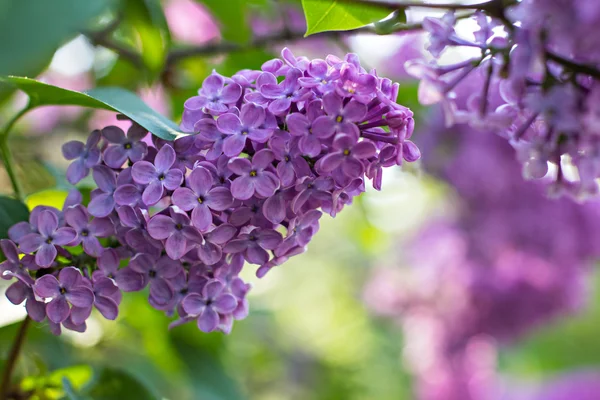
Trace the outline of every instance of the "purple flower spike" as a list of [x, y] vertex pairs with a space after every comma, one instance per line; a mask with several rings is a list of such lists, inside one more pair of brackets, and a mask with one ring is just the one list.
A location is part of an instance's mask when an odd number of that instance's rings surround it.
[[148, 231], [151, 237], [158, 240], [166, 240], [165, 245], [165, 249], [167, 254], [171, 259], [176, 260], [180, 259], [190, 248], [193, 244], [202, 242], [202, 237], [195, 227], [190, 225], [190, 220], [186, 213], [177, 212], [172, 207], [170, 210], [170, 217], [165, 215], [156, 215], [148, 222]]
[[244, 158], [236, 158], [231, 160], [229, 164], [230, 171], [240, 176], [232, 182], [231, 190], [233, 197], [240, 200], [246, 200], [252, 197], [255, 193], [262, 197], [271, 197], [280, 186], [279, 178], [273, 173], [266, 170], [274, 159], [273, 153], [270, 150], [264, 149], [259, 151], [253, 156], [252, 161]]
[[140, 161], [134, 164], [132, 168], [132, 176], [136, 183], [144, 185], [148, 185], [142, 195], [142, 199], [146, 205], [150, 206], [158, 203], [163, 196], [165, 189], [170, 190], [174, 190], [178, 188], [183, 181], [183, 174], [181, 170], [171, 168], [176, 160], [176, 153], [170, 145], [164, 145], [157, 154], [154, 163], [154, 165], [146, 161]]
[[206, 284], [201, 294], [191, 294], [185, 297], [182, 302], [183, 309], [188, 315], [197, 317], [198, 328], [204, 332], [211, 332], [218, 328], [219, 322], [219, 314], [228, 314], [234, 311], [237, 306], [237, 300], [233, 295], [225, 292], [225, 287], [223, 283], [217, 280], [212, 280]]
[[228, 113], [221, 116], [217, 119], [217, 126], [220, 131], [228, 136], [223, 142], [223, 153], [229, 157], [234, 157], [239, 155], [243, 150], [246, 144], [247, 139], [260, 143], [264, 143], [270, 138], [273, 133], [273, 129], [264, 129], [261, 127], [265, 121], [266, 115], [264, 108], [251, 103], [243, 105], [239, 117], [232, 113]]
[[32, 233], [27, 235], [21, 239], [20, 246], [21, 250], [26, 253], [31, 253], [36, 252], [35, 257], [36, 264], [44, 268], [50, 267], [57, 255], [57, 251], [56, 246], [63, 246], [72, 242], [76, 239], [77, 235], [76, 231], [71, 228], [58, 228], [58, 217], [53, 211], [45, 210], [40, 213], [38, 220], [38, 225], [39, 233]]
[[126, 137], [122, 130], [115, 126], [108, 126], [102, 130], [102, 135], [111, 144], [104, 152], [103, 157], [105, 164], [112, 168], [120, 168], [128, 159], [133, 163], [143, 160], [147, 152], [147, 144], [141, 141], [148, 133], [146, 130], [137, 124], [133, 123], [129, 129]]
[[65, 221], [76, 231], [77, 235], [76, 239], [77, 243], [82, 242], [84, 251], [88, 254], [94, 257], [98, 257], [104, 250], [97, 238], [98, 237], [108, 237], [114, 233], [114, 227], [110, 220], [105, 218], [95, 218], [90, 223], [90, 217], [85, 207], [79, 205], [68, 208], [65, 212]]
[[229, 105], [236, 103], [241, 96], [242, 92], [241, 86], [236, 83], [229, 83], [226, 87], [224, 78], [214, 72], [204, 80], [202, 88], [199, 92], [198, 96], [190, 98], [185, 102], [184, 107], [187, 111], [192, 111], [204, 109], [214, 115], [222, 114], [228, 111]]
[[230, 208], [233, 203], [233, 199], [230, 190], [225, 187], [213, 187], [214, 183], [212, 174], [206, 168], [198, 167], [187, 177], [187, 187], [176, 189], [172, 197], [173, 204], [185, 211], [192, 210], [191, 219], [193, 225], [201, 231], [207, 230], [213, 221], [211, 210], [218, 211], [222, 211]]
[[85, 145], [81, 142], [77, 141], [71, 141], [64, 144], [62, 148], [63, 157], [68, 160], [74, 160], [68, 167], [66, 175], [68, 181], [72, 184], [76, 184], [89, 174], [89, 169], [99, 163], [101, 159], [100, 151], [98, 148], [98, 144], [101, 138], [100, 131], [96, 130], [90, 134]]
[[70, 316], [70, 311], [69, 303], [76, 307], [87, 308], [93, 304], [94, 298], [93, 292], [83, 284], [83, 278], [79, 270], [73, 267], [68, 267], [61, 270], [57, 278], [52, 275], [45, 275], [37, 280], [34, 286], [34, 291], [39, 297], [52, 299], [46, 306], [46, 312], [51, 322], [60, 323], [66, 320]]

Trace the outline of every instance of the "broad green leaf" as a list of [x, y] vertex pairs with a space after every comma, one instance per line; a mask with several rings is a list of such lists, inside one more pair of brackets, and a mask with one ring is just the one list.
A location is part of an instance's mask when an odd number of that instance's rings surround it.
[[95, 400], [112, 400], [116, 399], [139, 400], [158, 400], [159, 398], [138, 379], [124, 371], [115, 369], [105, 368], [100, 371], [97, 378], [94, 379], [90, 388], [83, 393]]
[[249, 38], [251, 33], [246, 16], [247, 4], [246, 0], [201, 0], [221, 24], [221, 33], [224, 39], [238, 43], [245, 43]]
[[19, 222], [28, 220], [29, 216], [29, 211], [26, 205], [19, 201], [8, 197], [0, 196], [0, 239], [8, 238], [8, 229], [13, 225]]
[[62, 209], [65, 201], [68, 195], [68, 191], [64, 190], [46, 190], [39, 192], [35, 193], [29, 196], [25, 200], [25, 202], [30, 211], [37, 206], [41, 205], [54, 207], [58, 209]]
[[0, 75], [14, 74], [35, 76], [45, 67], [50, 60], [54, 52], [64, 41], [86, 28], [92, 19], [108, 9], [112, 2], [111, 0], [95, 0], [91, 1], [73, 0], [0, 0], [0, 35], [3, 39], [0, 43]]
[[162, 70], [167, 52], [170, 46], [170, 36], [168, 26], [163, 11], [160, 0], [124, 0], [124, 22], [130, 25], [137, 34], [140, 43], [142, 59], [144, 63], [153, 74], [157, 74]]
[[302, 0], [302, 4], [307, 23], [307, 30], [305, 36], [326, 31], [343, 31], [358, 28], [383, 19], [388, 16], [391, 12], [390, 8], [374, 5], [370, 5], [366, 2], [362, 3], [347, 2], [342, 0]]
[[176, 124], [150, 108], [135, 94], [124, 89], [113, 87], [96, 88], [86, 92], [80, 92], [68, 90], [31, 79], [22, 77], [9, 76], [0, 78], [0, 83], [15, 86], [28, 94], [31, 106], [52, 105], [73, 105], [115, 111], [125, 115], [139, 124], [155, 135], [166, 140], [172, 140], [180, 133], [179, 128]]

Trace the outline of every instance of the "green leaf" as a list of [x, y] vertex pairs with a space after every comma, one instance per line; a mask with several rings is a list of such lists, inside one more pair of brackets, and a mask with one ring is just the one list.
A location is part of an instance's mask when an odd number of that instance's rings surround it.
[[81, 400], [86, 399], [78, 394], [68, 378], [64, 375], [62, 378], [62, 383], [63, 389], [65, 393], [65, 397], [69, 400]]
[[305, 36], [326, 31], [343, 31], [358, 28], [383, 19], [388, 16], [391, 12], [390, 8], [364, 3], [359, 3], [347, 2], [339, 0], [302, 0], [302, 4], [307, 22], [307, 30]]
[[19, 201], [8, 197], [0, 196], [0, 239], [8, 238], [8, 229], [13, 225], [19, 222], [28, 220], [29, 216], [29, 211], [26, 205]]
[[92, 386], [84, 393], [95, 400], [112, 400], [116, 399], [139, 400], [158, 400], [158, 397], [135, 377], [121, 370], [108, 368], [104, 368], [100, 372], [99, 376], [95, 379]]
[[238, 43], [243, 43], [247, 42], [250, 36], [251, 32], [246, 16], [247, 6], [246, 0], [201, 0], [215, 17], [219, 20], [221, 27], [221, 33], [224, 39]]
[[78, 0], [0, 0], [0, 35], [3, 39], [0, 43], [0, 75], [14, 74], [35, 76], [47, 65], [56, 49], [66, 40], [85, 28], [92, 19], [108, 9], [112, 1], [106, 0], [82, 1]]
[[159, 73], [162, 69], [164, 64], [165, 58], [170, 46], [170, 34], [164, 13], [161, 5], [160, 0], [124, 0], [124, 22], [130, 25], [137, 34], [141, 47], [141, 53], [144, 63], [153, 74]]
[[9, 76], [0, 78], [0, 83], [12, 85], [26, 92], [30, 99], [30, 106], [35, 107], [45, 105], [73, 105], [115, 111], [125, 115], [139, 124], [155, 135], [166, 140], [172, 140], [180, 133], [179, 126], [150, 108], [135, 94], [124, 89], [113, 87], [96, 88], [86, 92], [80, 92], [68, 90], [31, 79], [22, 77]]

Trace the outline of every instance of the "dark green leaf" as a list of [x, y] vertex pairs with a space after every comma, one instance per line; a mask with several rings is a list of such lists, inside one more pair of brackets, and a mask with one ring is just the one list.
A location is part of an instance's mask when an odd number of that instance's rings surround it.
[[26, 205], [21, 202], [21, 201], [6, 197], [0, 195], [0, 239], [8, 238], [8, 229], [13, 225], [19, 222], [28, 220], [29, 216], [29, 211]]
[[84, 393], [95, 400], [112, 400], [116, 399], [139, 400], [156, 400], [160, 399], [141, 382], [135, 377], [121, 370], [116, 369], [104, 368], [100, 372], [97, 378], [95, 378], [91, 387]]
[[251, 33], [246, 17], [247, 5], [246, 0], [202, 0], [214, 16], [219, 20], [221, 28], [221, 33], [224, 39], [238, 43], [244, 43], [248, 41]]
[[337, 0], [302, 0], [302, 4], [307, 23], [307, 27], [306, 36], [320, 32], [329, 31], [341, 31], [355, 29], [383, 19], [391, 13], [390, 9], [385, 7], [363, 3], [348, 2]]
[[0, 43], [0, 75], [16, 74], [34, 76], [40, 72], [50, 60], [54, 52], [65, 40], [86, 28], [90, 20], [107, 10], [112, 1], [106, 0], [83, 1], [79, 0], [0, 0], [0, 35], [3, 39]]
[[28, 78], [9, 76], [0, 78], [0, 82], [10, 85], [14, 85], [28, 94], [32, 106], [51, 105], [73, 105], [115, 111], [123, 114], [135, 121], [153, 134], [166, 140], [172, 140], [180, 133], [179, 128], [176, 124], [147, 106], [138, 96], [131, 92], [123, 89], [114, 87], [96, 88], [86, 92], [73, 91], [50, 85]]

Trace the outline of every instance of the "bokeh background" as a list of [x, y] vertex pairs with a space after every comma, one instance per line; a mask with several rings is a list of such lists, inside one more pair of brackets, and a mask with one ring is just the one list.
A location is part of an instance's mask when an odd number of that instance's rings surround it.
[[[114, 8], [101, 14], [82, 32], [62, 44], [48, 64], [32, 62], [30, 71], [17, 71], [61, 87], [78, 90], [115, 84], [135, 91], [154, 109], [178, 122], [186, 98], [193, 96], [212, 69], [226, 75], [245, 68], [257, 68], [287, 45], [298, 55], [322, 57], [357, 52], [363, 65], [402, 83], [398, 101], [416, 112], [417, 129], [414, 137], [425, 157], [416, 165], [385, 171], [382, 192], [369, 190], [334, 219], [325, 218], [307, 253], [294, 258], [259, 281], [250, 270], [245, 278], [252, 282], [250, 317], [236, 324], [231, 335], [201, 333], [192, 325], [166, 330], [170, 319], [148, 306], [145, 292], [125, 295], [117, 322], [91, 317], [87, 332], [53, 337], [45, 326], [37, 324], [30, 329], [17, 371], [23, 389], [38, 399], [78, 398], [79, 391], [94, 399], [423, 399], [427, 400], [546, 399], [600, 399], [600, 299], [596, 289], [600, 281], [594, 262], [600, 251], [600, 206], [593, 201], [581, 206], [570, 199], [548, 199], [544, 188], [523, 178], [512, 147], [491, 133], [458, 126], [447, 128], [439, 109], [427, 109], [417, 103], [418, 83], [404, 68], [406, 60], [427, 59], [425, 35], [417, 34], [376, 35], [335, 33], [303, 38], [305, 25], [300, 2], [267, 0], [237, 1], [166, 0], [138, 2], [155, 8]], [[50, 106], [33, 110], [15, 126], [11, 145], [30, 208], [40, 204], [61, 207], [68, 189], [60, 146], [68, 140], [84, 138], [92, 129], [127, 122], [117, 120], [113, 112]], [[242, 43], [223, 53], [212, 52], [186, 58], [168, 68], [154, 68], [168, 39], [176, 49], [230, 42]], [[0, 369], [25, 311], [0, 295]], [[4, 122], [27, 102], [25, 94], [1, 91], [0, 117]], [[117, 18], [120, 26], [106, 38], [94, 34]], [[3, 169], [0, 173], [0, 192], [10, 193], [9, 181]], [[457, 101], [464, 101], [470, 92], [467, 84], [456, 89]], [[144, 53], [144, 67], [126, 55], [131, 51]], [[418, 11], [408, 16], [416, 21], [428, 14]], [[0, 280], [0, 293], [9, 285]], [[465, 23], [465, 35], [474, 29]]]

